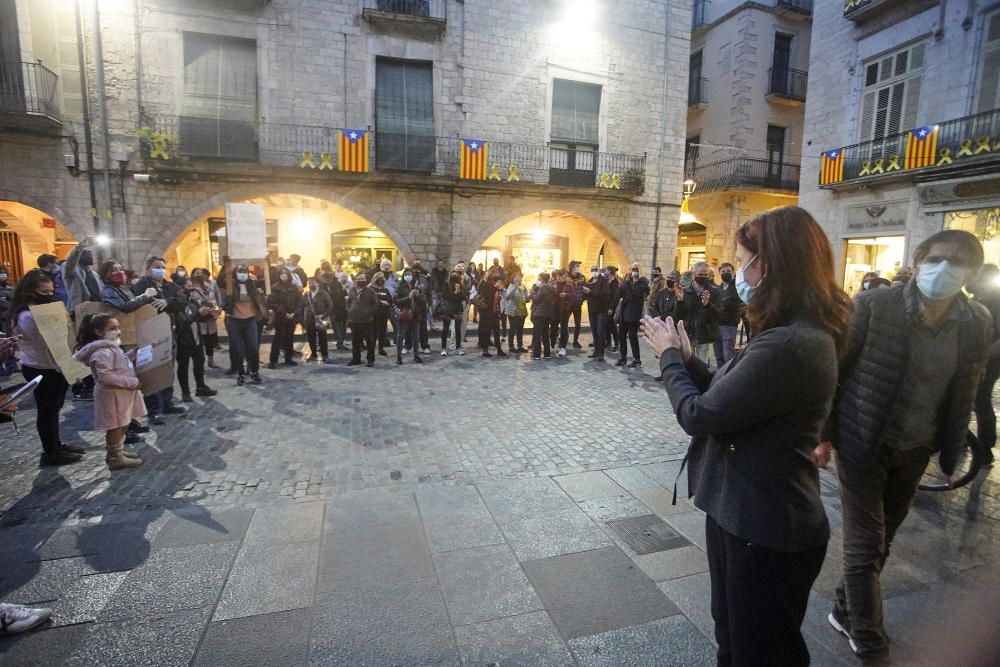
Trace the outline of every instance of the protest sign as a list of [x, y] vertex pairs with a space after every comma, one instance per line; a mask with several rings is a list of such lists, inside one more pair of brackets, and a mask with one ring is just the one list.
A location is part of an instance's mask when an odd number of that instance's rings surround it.
[[33, 305], [29, 307], [37, 327], [50, 353], [67, 381], [71, 383], [90, 375], [89, 367], [73, 358], [73, 351], [75, 347], [75, 338], [74, 331], [64, 304], [60, 300], [52, 303], [40, 305]]
[[226, 254], [232, 261], [260, 259], [267, 256], [267, 243], [266, 224], [263, 206], [258, 204], [238, 203], [227, 203], [225, 207], [226, 223]]
[[87, 314], [94, 314], [103, 313], [112, 315], [118, 320], [121, 333], [121, 344], [125, 347], [131, 347], [137, 345], [137, 330], [139, 323], [156, 316], [157, 312], [151, 305], [145, 305], [131, 313], [125, 313], [107, 304], [98, 302], [85, 302], [78, 305], [76, 309], [76, 323], [77, 329]]
[[147, 396], [172, 386], [174, 381], [174, 371], [172, 361], [172, 337], [170, 316], [162, 313], [138, 323], [137, 332], [137, 346], [135, 372], [142, 386], [142, 393]]

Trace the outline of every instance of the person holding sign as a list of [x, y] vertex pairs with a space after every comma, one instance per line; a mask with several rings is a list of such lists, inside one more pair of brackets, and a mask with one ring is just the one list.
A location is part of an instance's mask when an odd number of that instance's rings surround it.
[[95, 430], [106, 430], [106, 462], [110, 470], [135, 468], [143, 463], [136, 454], [123, 450], [127, 427], [133, 418], [146, 415], [146, 410], [140, 389], [140, 383], [130, 362], [121, 349], [121, 333], [118, 320], [108, 314], [85, 315], [81, 323], [77, 339], [78, 350], [74, 356], [79, 362], [88, 364], [95, 380]]
[[81, 447], [63, 444], [59, 433], [59, 416], [64, 403], [69, 385], [48, 348], [29, 306], [52, 303], [54, 299], [54, 284], [51, 277], [39, 269], [33, 269], [25, 274], [15, 287], [12, 302], [13, 334], [20, 336], [18, 343], [21, 354], [22, 374], [28, 382], [41, 375], [42, 380], [33, 393], [36, 404], [36, 426], [43, 449], [40, 459], [40, 466], [78, 463], [86, 450]]
[[245, 385], [244, 362], [254, 384], [260, 384], [262, 380], [259, 371], [259, 349], [260, 343], [258, 322], [265, 320], [267, 310], [263, 295], [251, 278], [248, 266], [240, 263], [234, 270], [230, 279], [235, 281], [231, 289], [227, 287], [225, 301], [223, 308], [226, 314], [226, 326], [235, 367], [238, 371], [237, 385]]

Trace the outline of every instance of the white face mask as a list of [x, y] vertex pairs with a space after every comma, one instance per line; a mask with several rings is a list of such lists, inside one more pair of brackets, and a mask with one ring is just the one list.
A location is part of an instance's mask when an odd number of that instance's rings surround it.
[[592, 279], [596, 279], [598, 277], [599, 273], [600, 272], [595, 271], [591, 271], [591, 275], [590, 273]]
[[752, 286], [745, 280], [745, 269], [750, 267], [757, 258], [756, 255], [737, 271], [735, 279], [735, 286], [738, 295], [743, 303], [749, 303], [754, 291], [759, 285]]
[[633, 271], [632, 270], [631, 275], [634, 278], [638, 278], [640, 274], [639, 275], [639, 271]]
[[968, 273], [966, 269], [954, 265], [945, 260], [938, 263], [927, 263], [921, 264], [915, 280], [918, 288], [925, 297], [934, 300], [947, 298], [955, 295], [962, 289]]
[[121, 343], [120, 338], [121, 338], [121, 334], [120, 330], [108, 330], [104, 335], [104, 339], [112, 342], [118, 345], [122, 344]]

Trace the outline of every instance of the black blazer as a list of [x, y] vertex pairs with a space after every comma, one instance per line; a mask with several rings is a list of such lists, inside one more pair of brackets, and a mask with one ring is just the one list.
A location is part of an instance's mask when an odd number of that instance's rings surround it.
[[696, 356], [685, 365], [678, 349], [667, 349], [659, 360], [664, 382], [680, 426], [693, 438], [687, 455], [689, 490], [695, 505], [712, 517], [724, 530], [749, 542], [782, 552], [801, 552], [827, 543], [830, 528], [820, 498], [818, 470], [810, 458], [829, 414], [836, 388], [838, 367], [834, 339], [827, 333], [801, 320], [787, 326], [773, 328], [762, 333], [713, 376]]

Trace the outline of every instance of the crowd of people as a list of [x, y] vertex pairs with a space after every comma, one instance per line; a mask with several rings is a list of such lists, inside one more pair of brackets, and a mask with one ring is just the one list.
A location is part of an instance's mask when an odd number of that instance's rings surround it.
[[[580, 349], [584, 307], [589, 314], [594, 360], [617, 353], [617, 366], [641, 367], [640, 338], [651, 349], [678, 423], [693, 438], [684, 462], [694, 504], [706, 513], [706, 536], [719, 664], [809, 664], [809, 654], [801, 633], [810, 591], [824, 561], [831, 530], [820, 498], [818, 470], [835, 457], [843, 505], [843, 574], [829, 621], [860, 657], [874, 664], [888, 659], [890, 641], [885, 629], [880, 578], [894, 537], [907, 514], [922, 475], [934, 453], [944, 474], [952, 475], [965, 445], [971, 410], [976, 410], [979, 436], [987, 450], [997, 443], [992, 391], [1000, 372], [1000, 268], [985, 264], [982, 244], [970, 233], [950, 229], [930, 236], [914, 250], [913, 269], [901, 269], [891, 280], [866, 275], [862, 292], [853, 299], [835, 281], [833, 253], [824, 232], [805, 210], [790, 206], [761, 214], [737, 230], [734, 263], [713, 267], [698, 262], [685, 274], [654, 269], [648, 278], [635, 263], [620, 275], [617, 267], [593, 265], [586, 276], [579, 262], [536, 276], [530, 287], [514, 261], [485, 268], [464, 262], [425, 271], [418, 261], [397, 274], [388, 261], [353, 275], [326, 261], [310, 276], [295, 255], [270, 267], [236, 265], [213, 280], [207, 270], [177, 267], [169, 277], [162, 258], [147, 259], [144, 275], [130, 279], [119, 262], [107, 259], [96, 271], [86, 238], [60, 267], [47, 255], [6, 294], [7, 336], [0, 345], [0, 358], [18, 348], [24, 379], [42, 378], [34, 392], [43, 465], [77, 462], [84, 452], [59, 438], [59, 414], [69, 386], [39, 334], [29, 306], [61, 300], [72, 315], [81, 302], [100, 301], [123, 314], [147, 305], [172, 316], [177, 377], [184, 401], [190, 400], [189, 368], [195, 379], [195, 395], [213, 396], [203, 374], [219, 350], [218, 320], [224, 312], [231, 372], [239, 385], [261, 382], [259, 351], [262, 331], [273, 331], [268, 368], [295, 364], [294, 335], [301, 325], [312, 359], [328, 363], [331, 349], [350, 351], [349, 365], [373, 365], [394, 346], [397, 365], [430, 354], [430, 333], [440, 324], [440, 356], [463, 355], [469, 320], [478, 323], [478, 350], [483, 357], [529, 354], [533, 360], [567, 355], [567, 348]], [[95, 428], [106, 431], [107, 464], [113, 471], [142, 464], [124, 445], [145, 428], [136, 419], [146, 414], [153, 425], [186, 408], [173, 402], [172, 387], [143, 397], [114, 313], [79, 317], [76, 358], [91, 367], [92, 377], [73, 388], [76, 398], [95, 400]], [[15, 612], [30, 621], [47, 611], [22, 608]], [[530, 319], [530, 353], [524, 337]]]

